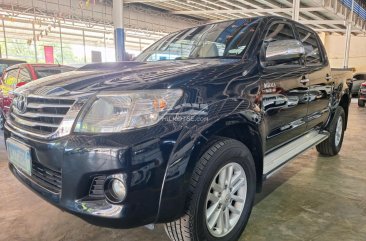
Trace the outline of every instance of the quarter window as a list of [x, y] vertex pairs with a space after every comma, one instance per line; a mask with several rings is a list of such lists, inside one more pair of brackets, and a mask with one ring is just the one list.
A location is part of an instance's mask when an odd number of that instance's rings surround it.
[[298, 32], [299, 34], [300, 40], [303, 44], [305, 48], [305, 51], [306, 55], [305, 56], [307, 65], [315, 65], [323, 63], [320, 51], [320, 46], [318, 40], [318, 39], [314, 33], [301, 28], [298, 28]]

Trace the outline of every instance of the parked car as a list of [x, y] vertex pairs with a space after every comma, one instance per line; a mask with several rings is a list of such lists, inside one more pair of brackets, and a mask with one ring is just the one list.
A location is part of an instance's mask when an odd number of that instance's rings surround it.
[[27, 62], [22, 60], [6, 59], [0, 58], [0, 78], [2, 75], [4, 70], [10, 66], [14, 65], [15, 64], [25, 63]]
[[15, 89], [31, 81], [48, 76], [69, 71], [76, 69], [69, 66], [49, 64], [30, 64], [24, 63], [22, 64], [16, 64], [9, 67], [3, 71], [3, 75], [1, 79], [0, 90], [0, 129], [3, 129], [5, 118], [8, 112], [14, 96], [11, 92]]
[[354, 75], [353, 78], [352, 91], [352, 95], [354, 96], [359, 94], [360, 87], [362, 83], [366, 82], [366, 73], [358, 73]]
[[332, 74], [324, 47], [316, 32], [302, 24], [279, 17], [266, 17], [233, 20], [200, 26], [170, 34], [148, 48], [133, 62], [91, 64], [69, 73], [44, 78], [41, 82], [31, 83], [16, 90], [15, 97], [5, 127], [5, 134], [10, 170], [22, 183], [49, 202], [96, 225], [119, 228], [127, 228], [163, 222], [170, 240], [218, 240], [237, 241], [248, 221], [254, 201], [255, 193], [261, 191], [262, 183], [297, 155], [314, 145], [322, 155], [333, 156], [340, 152], [347, 123], [350, 100], [350, 91], [346, 83], [347, 73]]
[[366, 97], [366, 82], [365, 82], [361, 84], [358, 96], [358, 106], [361, 107], [365, 107]]

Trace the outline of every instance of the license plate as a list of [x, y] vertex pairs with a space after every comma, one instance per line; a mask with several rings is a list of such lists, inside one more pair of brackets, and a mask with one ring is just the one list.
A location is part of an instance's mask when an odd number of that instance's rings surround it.
[[12, 139], [7, 139], [6, 144], [7, 144], [7, 148], [8, 156], [9, 160], [14, 166], [30, 176], [31, 176], [32, 161], [31, 158], [31, 152], [30, 148], [23, 144], [19, 142]]

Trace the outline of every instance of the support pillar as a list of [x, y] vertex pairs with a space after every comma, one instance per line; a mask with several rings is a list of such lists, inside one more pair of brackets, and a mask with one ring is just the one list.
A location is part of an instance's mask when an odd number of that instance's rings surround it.
[[351, 37], [352, 27], [352, 23], [348, 22], [346, 28], [346, 40], [345, 44], [344, 61], [344, 65], [343, 63], [344, 68], [348, 68], [349, 60], [350, 45]]
[[354, 4], [354, 0], [352, 0], [350, 17], [349, 18], [346, 22], [346, 39], [345, 44], [344, 61], [344, 65], [343, 63], [344, 68], [348, 68], [349, 61], [349, 57], [351, 38], [352, 28], [353, 20]]
[[116, 61], [123, 61], [125, 58], [125, 37], [123, 21], [123, 0], [113, 0], [113, 14], [114, 34], [115, 49], [116, 57]]
[[300, 4], [300, 0], [293, 0], [293, 4], [292, 19], [295, 21], [299, 21], [299, 16]]

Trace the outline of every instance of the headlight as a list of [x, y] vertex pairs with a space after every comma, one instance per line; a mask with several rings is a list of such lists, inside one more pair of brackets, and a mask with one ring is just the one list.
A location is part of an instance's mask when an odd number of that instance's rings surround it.
[[173, 90], [169, 89], [165, 90], [151, 90], [124, 92], [101, 93], [96, 96], [96, 98], [87, 110], [85, 110], [77, 122], [74, 132], [91, 133], [112, 133], [132, 129], [145, 127], [153, 125], [159, 122], [168, 111], [173, 108], [182, 95], [182, 90], [178, 89]]

